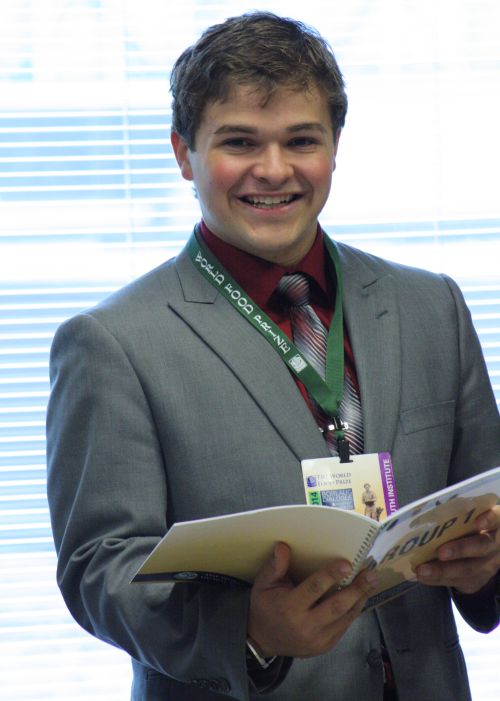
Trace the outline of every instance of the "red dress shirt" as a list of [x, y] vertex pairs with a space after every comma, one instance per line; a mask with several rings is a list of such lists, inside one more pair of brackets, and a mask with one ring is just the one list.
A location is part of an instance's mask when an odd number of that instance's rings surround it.
[[[204, 242], [220, 262], [257, 305], [273, 320], [288, 337], [292, 339], [292, 329], [288, 310], [274, 293], [283, 275], [287, 273], [301, 272], [307, 274], [313, 281], [310, 287], [312, 305], [325, 327], [329, 329], [334, 310], [336, 283], [333, 267], [325, 253], [323, 238], [324, 234], [319, 226], [316, 238], [312, 247], [303, 259], [293, 266], [282, 266], [255, 256], [237, 248], [214, 235], [202, 221], [200, 229]], [[344, 345], [345, 371], [349, 372], [359, 396], [359, 386], [357, 380], [352, 349], [347, 331], [344, 326]], [[305, 387], [295, 375], [292, 375], [305, 401], [311, 410], [310, 400]]]

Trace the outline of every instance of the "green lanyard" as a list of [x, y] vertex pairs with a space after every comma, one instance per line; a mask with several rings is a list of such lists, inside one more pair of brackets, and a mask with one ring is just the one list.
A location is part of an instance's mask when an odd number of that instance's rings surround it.
[[343, 315], [342, 306], [342, 275], [340, 262], [337, 250], [334, 244], [328, 237], [324, 237], [326, 248], [335, 268], [337, 284], [334, 313], [328, 334], [325, 375], [325, 380], [320, 376], [305, 357], [288, 337], [257, 305], [236, 282], [203, 242], [196, 228], [187, 244], [187, 251], [195, 267], [244, 318], [253, 325], [275, 350], [289, 368], [304, 385], [314, 400], [332, 420], [332, 425], [327, 426], [328, 430], [335, 430], [341, 462], [348, 460], [348, 444], [344, 436], [345, 426], [339, 418], [339, 408], [343, 393], [344, 379]]

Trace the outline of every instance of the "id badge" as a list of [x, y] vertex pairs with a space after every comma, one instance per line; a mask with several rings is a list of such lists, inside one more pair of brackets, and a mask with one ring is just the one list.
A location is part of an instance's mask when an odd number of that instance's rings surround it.
[[349, 463], [341, 462], [339, 457], [334, 457], [303, 460], [301, 464], [307, 505], [319, 505], [351, 510], [379, 521], [389, 516], [398, 509], [398, 503], [391, 456], [388, 452], [370, 454], [352, 455]]

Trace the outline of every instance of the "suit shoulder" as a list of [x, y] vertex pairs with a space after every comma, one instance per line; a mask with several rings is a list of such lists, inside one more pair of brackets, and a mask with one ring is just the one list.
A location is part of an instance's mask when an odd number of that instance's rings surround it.
[[171, 258], [158, 266], [126, 284], [99, 302], [92, 310], [98, 313], [101, 311], [135, 303], [140, 305], [160, 295], [164, 300], [178, 285], [175, 264], [176, 258]]
[[172, 258], [111, 293], [92, 307], [83, 308], [76, 314], [64, 321], [57, 330], [58, 334], [64, 328], [75, 328], [75, 324], [87, 324], [93, 320], [111, 330], [129, 326], [132, 318], [137, 324], [141, 319], [145, 321], [158, 312], [159, 307], [164, 309], [167, 305], [169, 300], [178, 296], [180, 287], [175, 266], [175, 258]]
[[389, 260], [361, 250], [344, 243], [336, 242], [337, 247], [344, 267], [350, 270], [362, 267], [372, 272], [377, 278], [387, 275], [391, 275], [397, 279], [402, 279], [405, 283], [413, 281], [422, 284], [436, 284], [442, 287], [453, 281], [444, 274], [439, 273]]

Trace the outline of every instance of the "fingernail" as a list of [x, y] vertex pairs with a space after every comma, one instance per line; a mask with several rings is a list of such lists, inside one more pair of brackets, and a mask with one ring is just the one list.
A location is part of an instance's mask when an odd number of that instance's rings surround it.
[[489, 524], [488, 519], [484, 517], [480, 517], [477, 521], [477, 525], [480, 530], [486, 530], [489, 528]]
[[446, 546], [440, 550], [439, 553], [440, 559], [444, 560], [448, 560], [452, 558], [453, 554], [453, 549], [449, 547]]
[[377, 573], [373, 572], [369, 571], [371, 572], [366, 572], [365, 577], [366, 581], [370, 586], [374, 587], [378, 585], [379, 581], [379, 579]]
[[341, 576], [348, 576], [351, 574], [352, 570], [351, 566], [346, 563], [344, 563], [339, 566], [339, 571]]
[[431, 576], [432, 574], [432, 567], [428, 565], [422, 565], [418, 570], [418, 575], [421, 577], [426, 578]]

